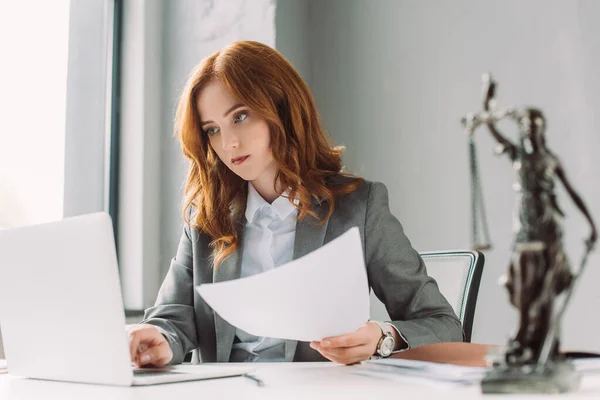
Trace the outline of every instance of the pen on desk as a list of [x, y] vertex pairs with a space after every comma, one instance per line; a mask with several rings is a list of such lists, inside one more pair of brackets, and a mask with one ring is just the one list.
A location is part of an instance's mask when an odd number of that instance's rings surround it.
[[264, 385], [263, 381], [256, 377], [252, 375], [248, 374], [243, 374], [242, 376], [251, 380], [256, 383], [256, 385], [260, 387], [264, 387]]

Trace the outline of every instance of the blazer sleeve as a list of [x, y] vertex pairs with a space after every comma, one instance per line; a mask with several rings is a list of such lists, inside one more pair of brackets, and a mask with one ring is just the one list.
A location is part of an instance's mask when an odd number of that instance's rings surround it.
[[411, 348], [431, 343], [455, 341], [462, 342], [464, 337], [461, 324], [450, 305], [440, 292], [434, 279], [428, 276], [424, 262], [406, 236], [399, 220], [390, 212], [387, 187], [382, 183], [374, 182], [370, 184], [365, 223], [365, 252], [369, 282], [376, 296], [384, 303], [392, 321], [390, 321], [398, 330]]
[[195, 321], [193, 275], [193, 262], [191, 242], [188, 227], [186, 226], [180, 240], [176, 256], [171, 262], [169, 270], [161, 286], [154, 306], [146, 310], [142, 323], [155, 325], [167, 340], [173, 353], [173, 358], [169, 364], [177, 364], [183, 362], [185, 354], [197, 347], [197, 335]]

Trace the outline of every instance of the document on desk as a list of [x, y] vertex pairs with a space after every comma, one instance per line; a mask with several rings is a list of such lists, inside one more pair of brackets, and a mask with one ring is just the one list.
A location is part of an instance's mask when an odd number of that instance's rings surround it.
[[253, 335], [303, 341], [321, 340], [326, 337], [354, 332], [369, 319], [369, 289], [360, 235], [357, 227], [353, 227], [339, 237], [316, 250], [302, 257], [269, 271], [241, 279], [197, 286], [197, 291], [212, 309], [229, 323]]
[[[418, 378], [420, 381], [429, 383], [434, 382], [439, 382], [449, 384], [468, 385], [479, 384], [488, 372], [492, 370], [492, 367], [475, 367], [415, 360], [391, 358], [368, 360], [362, 362], [356, 373], [376, 377], [382, 377], [401, 380], [407, 377], [412, 378]], [[600, 358], [591, 358], [573, 359], [572, 361], [574, 366], [577, 371], [585, 375], [587, 373], [597, 373], [600, 369]]]
[[490, 369], [486, 367], [474, 367], [404, 359], [386, 358], [386, 359], [367, 360], [362, 362], [361, 366], [371, 371], [386, 374], [394, 374], [404, 376], [412, 376], [437, 381], [451, 382], [463, 384], [471, 384], [480, 382]]

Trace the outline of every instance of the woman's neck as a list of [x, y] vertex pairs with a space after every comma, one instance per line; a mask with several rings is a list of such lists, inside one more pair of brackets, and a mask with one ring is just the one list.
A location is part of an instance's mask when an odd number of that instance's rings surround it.
[[270, 204], [279, 197], [282, 192], [279, 187], [279, 183], [276, 188], [272, 180], [257, 179], [251, 182], [251, 183], [263, 199]]

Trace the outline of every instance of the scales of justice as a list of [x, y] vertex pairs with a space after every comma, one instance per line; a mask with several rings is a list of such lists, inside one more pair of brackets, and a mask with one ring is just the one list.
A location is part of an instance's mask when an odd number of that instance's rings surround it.
[[[477, 132], [486, 131], [499, 143], [496, 153], [509, 159], [517, 177], [513, 187], [516, 193], [512, 252], [508, 258], [508, 269], [505, 281], [511, 304], [519, 311], [519, 328], [502, 354], [493, 361], [493, 367], [480, 384], [484, 393], [556, 393], [577, 391], [580, 384], [580, 375], [560, 351], [560, 323], [574, 289], [597, 239], [597, 231], [588, 209], [569, 181], [559, 159], [546, 145], [545, 136], [546, 120], [542, 112], [535, 108], [498, 108], [495, 100], [496, 82], [487, 73], [483, 77], [483, 111], [476, 113], [470, 113], [461, 119], [469, 144], [472, 191], [472, 222], [473, 248], [481, 250], [490, 249], [490, 243], [476, 158], [475, 137]], [[572, 272], [562, 241], [562, 222], [564, 215], [559, 206], [554, 189], [556, 180], [561, 182], [570, 198], [589, 223], [591, 230], [584, 243], [585, 247], [577, 273]], [[515, 122], [518, 132], [518, 139], [512, 142], [497, 129], [497, 123], [505, 119]]]

